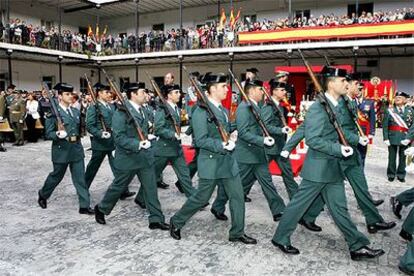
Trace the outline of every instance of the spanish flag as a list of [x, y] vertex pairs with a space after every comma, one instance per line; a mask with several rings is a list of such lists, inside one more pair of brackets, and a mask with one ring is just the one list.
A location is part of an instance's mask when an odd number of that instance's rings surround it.
[[231, 27], [234, 28], [238, 21], [240, 17], [241, 13], [241, 8], [239, 8], [238, 12], [235, 18], [234, 19], [233, 23], [232, 23]]
[[230, 25], [232, 28], [235, 22], [234, 12], [234, 8], [232, 6], [230, 14]]
[[220, 27], [223, 28], [224, 28], [224, 27], [226, 23], [226, 16], [224, 8], [222, 8], [220, 20]]
[[89, 37], [93, 36], [93, 33], [91, 25], [88, 26], [88, 31], [87, 36]]

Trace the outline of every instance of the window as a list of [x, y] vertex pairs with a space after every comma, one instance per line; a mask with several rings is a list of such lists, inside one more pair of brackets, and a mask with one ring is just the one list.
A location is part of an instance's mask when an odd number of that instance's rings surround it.
[[[369, 13], [373, 13], [374, 8], [374, 4], [372, 3], [364, 3], [358, 5], [358, 15], [359, 17], [362, 13], [363, 12]], [[356, 13], [356, 4], [351, 4], [349, 5], [348, 6], [348, 16], [351, 18], [353, 13]]]
[[50, 90], [51, 90], [54, 85], [54, 81], [55, 77], [53, 76], [43, 76], [42, 78], [42, 82], [46, 83], [46, 84]]
[[86, 35], [87, 35], [88, 32], [88, 28], [86, 27], [79, 27], [79, 34]]
[[41, 22], [41, 26], [44, 27], [42, 26], [46, 27], [47, 30], [49, 30], [54, 27], [54, 22], [52, 21], [47, 21], [42, 19]]
[[87, 84], [88, 86], [86, 78], [82, 77], [80, 79], [80, 90], [81, 94], [86, 94], [87, 92]]
[[119, 79], [120, 87], [121, 91], [125, 91], [124, 90], [125, 83], [126, 84], [130, 82], [130, 78], [128, 77], [120, 77]]
[[306, 17], [308, 20], [310, 17], [310, 10], [296, 10], [295, 13], [295, 18], [301, 18]]
[[1, 73], [0, 76], [0, 91], [4, 91], [6, 87], [6, 83], [8, 78], [8, 74], [6, 73]]
[[164, 24], [156, 24], [152, 25], [152, 30], [157, 31], [164, 31]]

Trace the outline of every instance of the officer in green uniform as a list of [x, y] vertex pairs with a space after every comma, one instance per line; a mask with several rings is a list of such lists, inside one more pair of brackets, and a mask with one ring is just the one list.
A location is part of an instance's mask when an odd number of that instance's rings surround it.
[[[240, 174], [245, 196], [250, 189], [253, 182], [257, 180], [261, 186], [273, 216], [273, 221], [279, 221], [282, 215], [285, 205], [282, 199], [277, 192], [271, 177], [268, 166], [268, 160], [265, 149], [272, 147], [275, 143], [274, 137], [265, 137], [257, 121], [252, 112], [251, 108], [254, 108], [260, 117], [261, 109], [258, 104], [263, 100], [263, 94], [262, 90], [263, 82], [259, 80], [254, 80], [245, 82], [245, 90], [247, 95], [252, 101], [252, 105], [245, 100], [238, 106], [236, 114], [236, 122], [238, 133], [237, 145], [235, 151], [235, 155], [240, 168]], [[224, 214], [227, 198], [225, 193], [218, 193], [217, 197], [212, 207], [212, 212], [220, 215]]]
[[[286, 188], [290, 200], [298, 188], [298, 185], [295, 180], [289, 159], [283, 158], [279, 155], [286, 142], [287, 135], [291, 130], [288, 126], [284, 126], [280, 117], [279, 114], [284, 117], [283, 110], [279, 103], [286, 97], [286, 83], [278, 82], [272, 79], [269, 82], [272, 98], [274, 105], [268, 102], [262, 107], [262, 117], [264, 122], [275, 141], [275, 143], [271, 148], [266, 147], [265, 149], [269, 160], [274, 160], [282, 171], [282, 178]], [[278, 111], [274, 110], [278, 107]]]
[[[72, 99], [73, 86], [65, 83], [59, 83], [54, 88], [58, 93], [58, 104], [56, 104], [58, 114], [51, 113], [47, 115], [46, 123], [46, 137], [52, 141], [52, 153], [53, 171], [48, 176], [43, 186], [38, 193], [39, 197], [38, 202], [43, 209], [47, 208], [47, 200], [52, 194], [54, 190], [62, 180], [68, 167], [70, 168], [73, 183], [76, 189], [79, 200], [79, 214], [93, 214], [93, 209], [90, 208], [90, 198], [88, 189], [85, 182], [84, 150], [81, 142], [79, 130], [80, 118], [80, 112], [75, 108], [70, 107]], [[60, 116], [64, 125], [64, 130], [58, 130], [57, 121], [57, 116]]]
[[[149, 228], [154, 229], [169, 230], [169, 225], [164, 222], [165, 220], [158, 198], [155, 176], [154, 165], [154, 153], [149, 140], [140, 140], [134, 121], [138, 123], [146, 137], [148, 134], [148, 120], [144, 114], [143, 105], [146, 100], [146, 94], [145, 83], [130, 83], [127, 88], [126, 93], [128, 101], [126, 101], [127, 106], [120, 106], [113, 116], [112, 121], [112, 132], [116, 148], [114, 160], [115, 178], [100, 203], [95, 206], [95, 220], [101, 224], [106, 224], [105, 215], [109, 215], [120, 198], [122, 194], [127, 188], [132, 179], [137, 175], [144, 190], [145, 204], [149, 212]], [[129, 118], [126, 109], [132, 114], [133, 118]]]
[[[359, 145], [366, 146], [368, 143], [368, 138], [364, 136], [359, 136], [358, 130], [354, 120], [357, 115], [357, 107], [351, 97], [356, 94], [358, 89], [358, 82], [357, 75], [354, 74], [350, 76], [348, 91], [348, 95], [343, 96], [339, 99], [338, 112], [341, 118], [341, 122], [346, 138], [353, 148], [354, 154], [346, 159], [340, 160], [340, 166], [346, 178], [349, 182], [354, 192], [358, 205], [361, 209], [364, 215], [369, 233], [375, 233], [380, 230], [389, 230], [397, 225], [393, 222], [385, 222], [381, 215], [380, 215], [376, 206], [382, 204], [384, 200], [373, 200], [369, 192], [367, 183], [363, 168], [363, 163], [357, 147]], [[304, 216], [301, 224], [310, 230], [314, 231], [315, 222], [316, 218], [323, 209], [324, 202], [322, 198], [318, 197]], [[297, 135], [303, 132], [303, 128], [299, 128]], [[295, 137], [293, 140], [297, 141]], [[326, 68], [325, 70], [330, 70]]]
[[[405, 169], [406, 165], [406, 157], [404, 152], [408, 145], [411, 141], [405, 137], [413, 122], [414, 112], [410, 107], [406, 107], [407, 98], [409, 98], [408, 94], [399, 90], [395, 95], [395, 104], [385, 112], [383, 120], [383, 136], [384, 142], [388, 147], [388, 160], [387, 175], [390, 182], [394, 181], [395, 177], [401, 182], [405, 182], [405, 177], [406, 173]], [[399, 159], [398, 164], [398, 168], [396, 162], [397, 154]]]
[[352, 260], [360, 260], [366, 258], [374, 258], [385, 253], [381, 250], [375, 250], [368, 247], [369, 241], [362, 233], [357, 230], [349, 215], [346, 202], [343, 174], [340, 163], [340, 159], [352, 156], [354, 152], [352, 147], [339, 144], [338, 135], [323, 105], [330, 105], [334, 113], [338, 115], [339, 105], [338, 101], [341, 95], [345, 95], [347, 86], [346, 70], [334, 68], [325, 68], [324, 73], [326, 77], [326, 98], [319, 98], [310, 108], [305, 119], [305, 138], [309, 148], [301, 174], [303, 179], [299, 189], [288, 205], [272, 240], [273, 245], [288, 254], [299, 254], [299, 250], [291, 245], [290, 237], [294, 231], [299, 221], [316, 198], [321, 195], [326, 204], [335, 223], [344, 235], [350, 251]]
[[[4, 92], [0, 92], [0, 123], [2, 123], [6, 118], [6, 97]], [[0, 152], [6, 152], [7, 150], [4, 145], [4, 137], [2, 132], [0, 130]]]
[[[111, 133], [112, 123], [112, 117], [116, 107], [111, 103], [112, 99], [112, 93], [109, 86], [104, 85], [100, 83], [94, 85], [97, 98], [97, 103], [88, 107], [86, 118], [86, 126], [87, 130], [91, 135], [91, 142], [92, 156], [86, 168], [85, 177], [86, 184], [89, 189], [93, 180], [95, 177], [105, 157], [107, 156], [112, 172], [114, 173], [113, 157], [112, 152], [115, 148], [113, 138]], [[127, 189], [122, 195], [121, 200], [134, 195], [135, 193], [131, 192]]]
[[21, 96], [20, 92], [15, 90], [13, 90], [13, 97], [9, 105], [8, 104], [10, 122], [11, 126], [12, 127], [14, 131], [15, 141], [14, 146], [20, 146], [24, 145], [24, 139], [23, 132], [24, 124], [24, 120], [26, 112], [26, 106], [25, 101]]
[[205, 105], [197, 107], [193, 113], [192, 122], [193, 126], [198, 126], [193, 129], [196, 145], [200, 150], [197, 161], [198, 165], [199, 185], [195, 192], [186, 202], [178, 212], [171, 218], [170, 225], [170, 234], [175, 239], [181, 239], [181, 229], [190, 218], [198, 211], [204, 207], [210, 198], [216, 186], [220, 183], [224, 188], [225, 192], [229, 198], [232, 223], [229, 235], [229, 240], [233, 242], [241, 242], [247, 244], [254, 244], [258, 241], [244, 234], [244, 224], [245, 212], [242, 187], [239, 175], [239, 168], [235, 159], [232, 154], [235, 146], [234, 142], [230, 140], [228, 143], [223, 142], [214, 119], [216, 119], [228, 133], [231, 131], [227, 112], [220, 103], [226, 98], [227, 90], [227, 77], [222, 74], [217, 75], [210, 75], [206, 81], [207, 83], [208, 98], [207, 103], [214, 115], [214, 117], [209, 114]]
[[[178, 128], [181, 129], [180, 118], [180, 110], [177, 105], [181, 96], [179, 85], [166, 85], [162, 87], [161, 91], [167, 103], [167, 106], [160, 105], [155, 114], [154, 131], [154, 135], [160, 138], [154, 142], [155, 162], [155, 172], [156, 176], [161, 175], [168, 163], [171, 163], [183, 190], [186, 196], [189, 197], [194, 191], [191, 180], [189, 170], [186, 164], [181, 144], [181, 139], [180, 134], [177, 133], [171, 116], [173, 116], [175, 121], [178, 125]], [[137, 204], [141, 206], [144, 204], [144, 199], [142, 187], [141, 187], [137, 196]]]

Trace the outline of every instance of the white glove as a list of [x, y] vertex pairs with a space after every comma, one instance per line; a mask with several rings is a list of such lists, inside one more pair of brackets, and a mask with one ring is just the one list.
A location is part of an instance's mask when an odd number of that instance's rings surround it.
[[284, 150], [280, 153], [281, 157], [288, 159], [287, 158], [289, 157], [290, 153], [288, 151]]
[[22, 124], [23, 124], [23, 120], [19, 120], [19, 123]]
[[287, 134], [291, 131], [291, 128], [287, 126], [282, 128], [282, 133]]
[[59, 139], [64, 139], [68, 136], [66, 131], [62, 130], [61, 131], [57, 131], [56, 134]]
[[410, 139], [405, 139], [401, 141], [401, 144], [405, 146], [409, 145], [411, 141]]
[[342, 146], [341, 144], [341, 152], [343, 156], [344, 157], [348, 157], [352, 155], [353, 155], [353, 151], [352, 147], [346, 146]]
[[139, 150], [143, 149], [147, 149], [151, 147], [151, 142], [147, 140], [143, 141], [140, 141], [139, 144]]
[[370, 134], [368, 136], [369, 139], [373, 139], [374, 136]]
[[0, 115], [0, 121], [4, 120], [3, 119], [2, 115], [1, 117]]
[[181, 139], [180, 135], [179, 135], [176, 133], [174, 133], [175, 137], [179, 142]]
[[294, 114], [291, 112], [290, 112], [286, 115], [289, 117], [293, 117]]
[[389, 140], [385, 140], [384, 143], [386, 145], [389, 147], [390, 145], [390, 141]]
[[364, 136], [360, 136], [359, 139], [359, 144], [363, 146], [364, 146], [368, 145], [369, 141], [369, 140], [368, 138]]
[[405, 155], [409, 156], [413, 156], [414, 154], [414, 147], [410, 147], [408, 148], [404, 151]]
[[110, 139], [111, 137], [111, 133], [107, 132], [108, 131], [103, 131], [101, 137], [103, 139]]
[[149, 141], [156, 140], [158, 137], [152, 134], [148, 134], [148, 137], [147, 137]]
[[275, 141], [272, 137], [268, 136], [266, 137], [264, 137], [264, 144], [267, 146], [273, 146], [275, 142]]
[[227, 143], [223, 142], [222, 143], [224, 149], [228, 151], [233, 151], [235, 147], [235, 143], [231, 140], [230, 139]]

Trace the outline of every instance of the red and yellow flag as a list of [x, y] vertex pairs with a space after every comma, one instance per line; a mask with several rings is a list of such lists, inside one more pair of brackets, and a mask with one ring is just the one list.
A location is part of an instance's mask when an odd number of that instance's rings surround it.
[[234, 25], [235, 21], [234, 13], [234, 9], [232, 6], [230, 14], [230, 26], [232, 27]]
[[220, 23], [220, 27], [223, 28], [224, 28], [224, 27], [226, 23], [226, 18], [227, 20], [224, 8], [222, 8], [221, 12]]
[[93, 36], [93, 33], [91, 25], [88, 26], [88, 31], [87, 36], [89, 37]]

